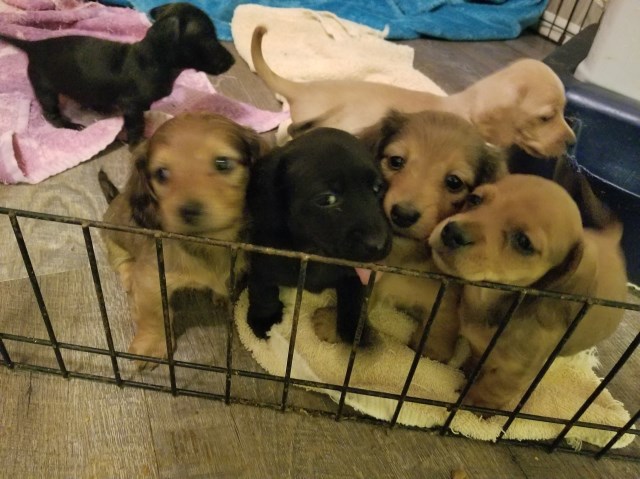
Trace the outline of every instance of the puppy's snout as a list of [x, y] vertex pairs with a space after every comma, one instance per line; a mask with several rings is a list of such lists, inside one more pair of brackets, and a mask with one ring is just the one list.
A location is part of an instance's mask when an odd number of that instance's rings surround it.
[[441, 238], [444, 245], [451, 249], [456, 249], [473, 243], [469, 236], [460, 225], [460, 224], [454, 221], [451, 221], [444, 226], [441, 233]]
[[383, 258], [389, 253], [391, 245], [391, 239], [390, 235], [381, 235], [369, 236], [364, 238], [362, 242], [362, 246], [364, 250], [365, 257], [375, 260]]
[[397, 203], [399, 204], [394, 204], [391, 210], [391, 219], [394, 224], [399, 227], [403, 228], [407, 228], [411, 226], [417, 222], [421, 215], [421, 213], [417, 210], [410, 204], [406, 203]]
[[191, 225], [195, 225], [198, 223], [199, 219], [203, 212], [203, 208], [202, 204], [196, 201], [189, 201], [181, 206], [179, 211], [180, 216], [185, 224]]

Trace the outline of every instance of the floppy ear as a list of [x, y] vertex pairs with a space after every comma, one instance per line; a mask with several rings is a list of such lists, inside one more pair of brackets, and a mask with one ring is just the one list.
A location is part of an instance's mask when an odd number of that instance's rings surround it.
[[254, 240], [271, 245], [286, 246], [288, 235], [287, 219], [289, 210], [288, 197], [288, 172], [287, 145], [275, 149], [251, 165], [251, 171], [247, 195], [247, 202], [250, 210], [253, 214], [252, 220], [252, 232], [256, 233]]
[[173, 5], [174, 4], [170, 3], [169, 4], [161, 5], [150, 10], [149, 14], [152, 19], [154, 20], [158, 20], [165, 16], [166, 14], [172, 10]]
[[143, 41], [149, 45], [153, 49], [156, 54], [165, 56], [173, 54], [176, 50], [175, 46], [179, 41], [181, 37], [181, 31], [182, 25], [179, 17], [174, 15], [160, 15], [157, 21], [155, 21], [149, 29]]
[[251, 165], [253, 164], [268, 153], [270, 148], [266, 140], [262, 138], [259, 134], [252, 129], [243, 127], [240, 133], [241, 148], [244, 153], [244, 161], [246, 165]]
[[126, 187], [126, 192], [131, 210], [131, 215], [134, 222], [141, 227], [153, 229], [161, 229], [161, 223], [159, 215], [157, 198], [150, 183], [150, 175], [148, 169], [148, 144], [145, 142], [136, 149], [134, 153], [132, 172]]
[[561, 263], [549, 271], [532, 286], [532, 288], [576, 294], [587, 294], [587, 291], [581, 291], [581, 287], [587, 282], [592, 282], [595, 272], [595, 264], [586, 264], [588, 260], [585, 255], [585, 245], [584, 240], [580, 240], [572, 246], [569, 252]]
[[501, 83], [492, 89], [484, 88], [476, 93], [476, 97], [471, 110], [470, 119], [486, 141], [500, 147], [507, 147], [514, 143], [518, 133], [516, 125], [520, 122], [520, 114], [519, 107], [526, 92], [526, 85], [520, 84]]
[[395, 110], [390, 110], [381, 121], [374, 125], [365, 129], [357, 135], [365, 145], [374, 155], [377, 161], [381, 158], [386, 147], [403, 128], [408, 120], [405, 115]]
[[475, 181], [473, 188], [486, 183], [493, 183], [503, 177], [508, 173], [507, 168], [507, 156], [504, 149], [484, 142], [480, 156], [476, 171]]

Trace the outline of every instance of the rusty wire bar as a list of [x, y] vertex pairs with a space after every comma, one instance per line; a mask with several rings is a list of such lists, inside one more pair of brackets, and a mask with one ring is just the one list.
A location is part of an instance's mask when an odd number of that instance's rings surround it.
[[443, 281], [440, 286], [429, 316], [426, 323], [420, 339], [418, 347], [411, 365], [397, 405], [390, 423], [390, 427], [393, 428], [396, 424], [400, 414], [402, 406], [404, 403], [420, 359], [422, 358], [422, 353], [425, 347], [428, 336], [432, 325], [439, 310], [441, 302], [448, 287], [448, 282]]
[[122, 380], [120, 374], [118, 363], [109, 322], [98, 268], [90, 230], [88, 226], [82, 226], [82, 229], [93, 281], [100, 312], [107, 345], [110, 355], [114, 377], [118, 386], [122, 386]]
[[232, 354], [233, 334], [235, 311], [235, 305], [237, 298], [237, 291], [236, 264], [238, 252], [237, 248], [232, 247], [230, 250], [230, 265], [229, 288], [228, 316], [227, 327], [227, 334], [226, 369], [225, 388], [224, 399], [226, 404], [230, 404], [232, 381]]
[[64, 378], [68, 378], [68, 372], [61, 354], [56, 337], [36, 275], [31, 262], [27, 247], [20, 228], [17, 218], [15, 214], [9, 214], [9, 218], [11, 223], [18, 246], [22, 256], [23, 263], [27, 272], [44, 324], [55, 355], [58, 366]]
[[597, 459], [599, 459], [605, 455], [622, 436], [630, 430], [630, 429], [640, 417], [640, 408], [636, 412], [625, 425], [618, 429], [618, 430], [611, 440], [599, 451], [593, 456]]
[[14, 366], [13, 361], [12, 361], [4, 343], [3, 339], [0, 336], [0, 356], [2, 356], [2, 360], [9, 369], [13, 368]]
[[526, 296], [526, 293], [521, 292], [516, 297], [510, 306], [505, 316], [502, 320], [474, 369], [470, 375], [466, 384], [462, 390], [456, 402], [452, 408], [450, 413], [440, 431], [440, 436], [447, 433], [451, 424], [461, 405], [478, 375], [482, 367], [511, 319], [511, 318]]
[[342, 388], [337, 411], [335, 415], [335, 420], [339, 421], [341, 418], [352, 372], [356, 354], [356, 351], [361, 339], [365, 324], [367, 321], [369, 300], [375, 283], [376, 272], [374, 269], [369, 278], [362, 300], [359, 319], [348, 362], [345, 377]]
[[173, 354], [173, 332], [172, 319], [170, 315], [167, 293], [164, 258], [162, 238], [156, 236], [155, 240], [160, 288], [165, 336], [167, 352], [170, 384], [172, 395], [177, 395], [176, 377], [175, 370], [175, 364]]
[[518, 416], [518, 414], [524, 406], [558, 355], [577, 327], [588, 312], [590, 308], [589, 304], [585, 302], [576, 315], [563, 335], [530, 385], [523, 395], [503, 426], [501, 431], [496, 440], [500, 441], [506, 433], [513, 422]]
[[549, 449], [551, 452], [555, 450], [560, 442], [566, 435], [576, 422], [605, 388], [618, 372], [624, 365], [628, 359], [634, 352], [640, 342], [640, 333], [638, 333], [619, 359], [591, 395], [586, 400], [552, 443]]
[[308, 264], [308, 260], [305, 258], [300, 261], [300, 267], [297, 284], [296, 293], [289, 344], [284, 380], [282, 397], [280, 410], [285, 412], [290, 382], [291, 382], [291, 372], [296, 339], [298, 326], [300, 308], [304, 286], [306, 279], [306, 273]]

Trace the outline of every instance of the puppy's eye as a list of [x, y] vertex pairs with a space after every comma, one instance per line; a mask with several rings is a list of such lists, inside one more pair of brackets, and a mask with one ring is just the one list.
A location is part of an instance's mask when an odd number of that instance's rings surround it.
[[546, 123], [550, 121], [554, 118], [555, 115], [553, 114], [549, 115], [541, 115], [539, 118], [540, 122], [542, 123]]
[[163, 184], [167, 182], [170, 178], [170, 172], [168, 168], [161, 167], [161, 168], [156, 169], [153, 173], [153, 177], [158, 183]]
[[462, 190], [465, 186], [464, 182], [456, 175], [447, 175], [445, 179], [445, 184], [447, 189], [451, 192], [458, 192]]
[[527, 255], [531, 255], [535, 253], [535, 250], [528, 236], [524, 232], [519, 231], [514, 234], [512, 238], [512, 242], [515, 248], [522, 254]]
[[386, 163], [387, 161], [387, 166], [392, 170], [399, 170], [403, 168], [406, 163], [406, 159], [400, 156], [392, 156], [387, 158]]
[[314, 201], [315, 201], [316, 205], [323, 207], [330, 207], [334, 206], [338, 204], [339, 200], [338, 196], [335, 193], [330, 192], [317, 195]]
[[224, 172], [231, 171], [235, 166], [235, 161], [227, 157], [222, 156], [214, 158], [214, 166], [217, 171]]
[[475, 207], [481, 204], [483, 200], [484, 199], [480, 196], [476, 194], [469, 194], [466, 199], [466, 202], [469, 207]]

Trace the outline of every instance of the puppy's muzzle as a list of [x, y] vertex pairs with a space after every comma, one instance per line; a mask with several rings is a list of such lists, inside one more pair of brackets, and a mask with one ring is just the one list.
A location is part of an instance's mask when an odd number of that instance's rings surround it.
[[421, 216], [421, 213], [417, 210], [409, 203], [398, 203], [394, 204], [391, 210], [391, 220], [393, 224], [401, 228], [407, 228], [411, 226], [417, 222]]
[[457, 249], [474, 243], [471, 238], [457, 222], [451, 221], [444, 226], [441, 233], [441, 240], [444, 245], [451, 249]]
[[179, 209], [179, 213], [180, 217], [185, 224], [193, 226], [197, 225], [202, 214], [204, 209], [201, 203], [194, 201], [189, 201], [181, 206]]
[[354, 244], [354, 257], [349, 258], [356, 261], [375, 261], [380, 260], [387, 256], [391, 250], [392, 238], [390, 232], [386, 231], [382, 232], [369, 234], [353, 234]]

